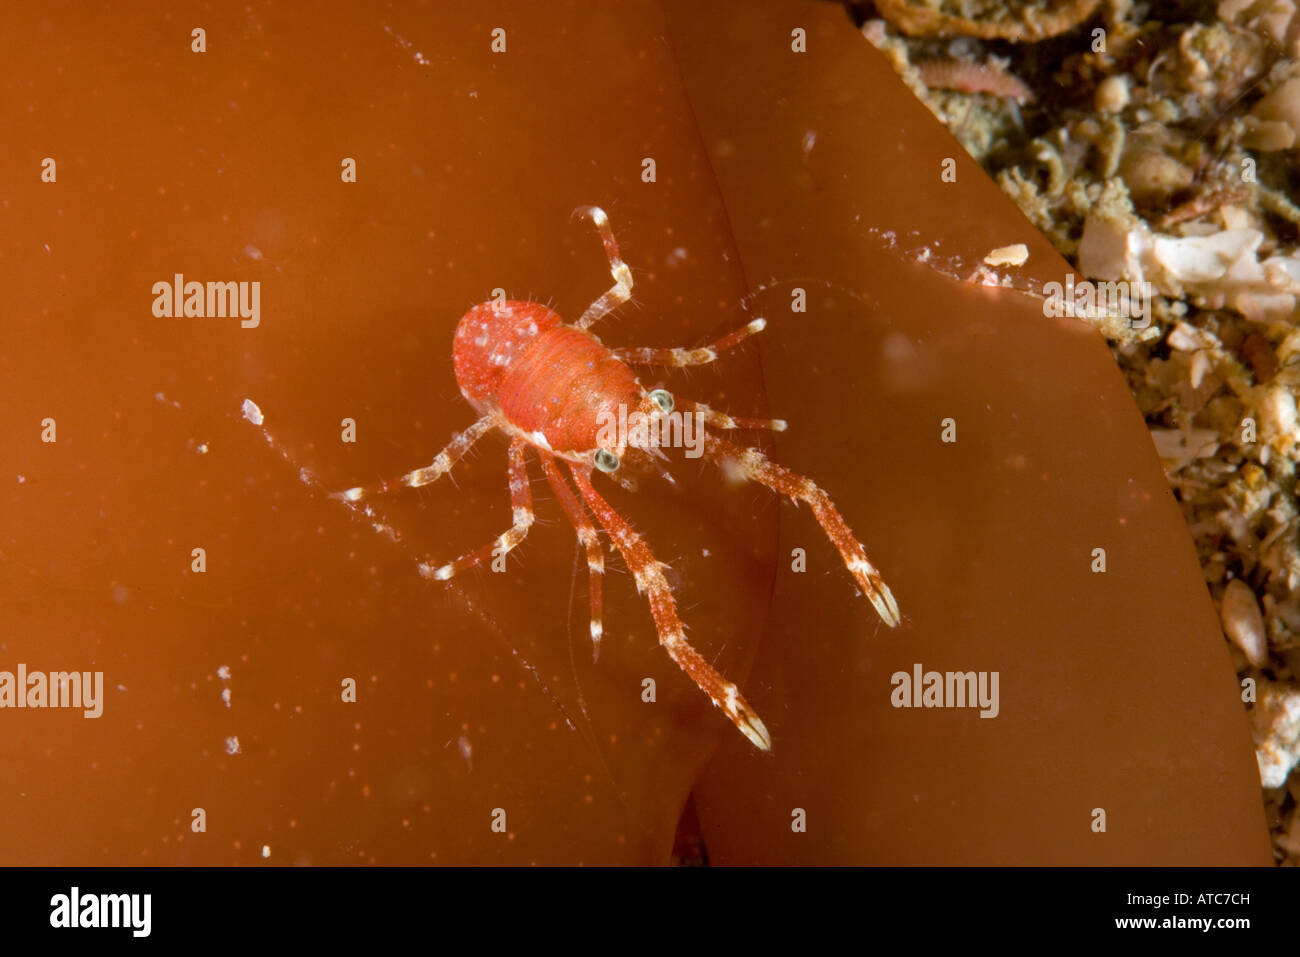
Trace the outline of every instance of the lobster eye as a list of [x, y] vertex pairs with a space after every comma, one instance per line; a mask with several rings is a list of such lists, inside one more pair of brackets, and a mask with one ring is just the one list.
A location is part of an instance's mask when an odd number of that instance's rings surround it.
[[598, 449], [594, 456], [594, 463], [597, 468], [606, 473], [613, 473], [618, 469], [620, 462], [617, 455], [605, 449]]
[[655, 389], [649, 393], [649, 397], [660, 410], [665, 413], [671, 412], [674, 407], [674, 399], [671, 393], [663, 389]]

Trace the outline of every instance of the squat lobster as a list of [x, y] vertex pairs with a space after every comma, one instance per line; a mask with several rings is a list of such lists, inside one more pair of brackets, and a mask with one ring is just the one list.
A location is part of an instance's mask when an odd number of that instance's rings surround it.
[[[509, 436], [509, 479], [513, 525], [492, 542], [447, 564], [420, 563], [423, 576], [442, 581], [491, 557], [507, 553], [523, 541], [534, 521], [525, 450], [532, 448], [553, 491], [585, 547], [589, 569], [590, 635], [597, 655], [602, 634], [603, 553], [589, 511], [609, 535], [634, 576], [638, 592], [646, 595], [662, 646], [676, 662], [755, 746], [768, 751], [772, 741], [764, 724], [735, 686], [705, 661], [685, 639], [676, 604], [660, 564], [634, 529], [591, 485], [592, 468], [613, 475], [624, 461], [655, 464], [650, 456], [661, 457], [653, 427], [678, 406], [695, 415], [703, 434], [703, 454], [728, 470], [809, 505], [853, 577], [888, 626], [899, 625], [899, 610], [891, 593], [827, 494], [809, 480], [770, 461], [760, 450], [735, 445], [706, 429], [785, 429], [783, 421], [735, 418], [659, 389], [646, 391], [628, 366], [673, 367], [704, 365], [766, 326], [760, 317], [706, 347], [692, 349], [608, 348], [588, 328], [630, 298], [633, 286], [631, 271], [622, 260], [605, 211], [588, 205], [574, 212], [591, 220], [601, 236], [614, 284], [571, 325], [541, 303], [522, 301], [492, 301], [475, 306], [458, 322], [453, 349], [455, 373], [461, 392], [481, 417], [447, 444], [430, 465], [395, 478], [334, 493], [348, 503], [401, 488], [426, 486], [448, 472], [479, 438], [497, 429]], [[607, 425], [621, 409], [638, 414], [651, 428], [610, 435]], [[566, 462], [578, 495], [567, 484], [556, 459]]]

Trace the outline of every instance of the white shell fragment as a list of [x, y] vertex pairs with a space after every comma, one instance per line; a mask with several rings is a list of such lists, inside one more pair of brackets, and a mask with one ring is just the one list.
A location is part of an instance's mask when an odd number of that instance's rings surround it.
[[1207, 235], [1172, 236], [1153, 232], [1147, 224], [1131, 213], [1121, 214], [1103, 209], [1088, 213], [1079, 250], [1080, 270], [1090, 277], [1106, 280], [1150, 281], [1165, 296], [1189, 299], [1208, 308], [1231, 308], [1254, 322], [1284, 319], [1294, 315], [1300, 295], [1300, 257], [1274, 254], [1262, 260], [1257, 255], [1265, 234], [1249, 226], [1218, 230]]
[[1277, 148], [1290, 148], [1300, 134], [1300, 77], [1293, 77], [1283, 83], [1260, 100], [1251, 111], [1251, 117], [1261, 126], [1273, 128], [1273, 134], [1280, 141], [1290, 140]]
[[1300, 762], [1300, 687], [1260, 680], [1259, 700], [1252, 712], [1252, 722], [1256, 745], [1256, 753], [1263, 786], [1270, 788], [1283, 787], [1293, 766]]
[[983, 263], [993, 267], [1010, 265], [1017, 266], [1024, 264], [1029, 256], [1026, 244], [1020, 243], [997, 248], [988, 253], [984, 258]]
[[1130, 98], [1127, 75], [1114, 75], [1108, 77], [1099, 84], [1096, 91], [1094, 100], [1096, 108], [1100, 111], [1116, 114], [1121, 112], [1128, 105]]
[[1268, 649], [1264, 622], [1255, 595], [1249, 586], [1239, 579], [1233, 579], [1226, 586], [1221, 605], [1221, 618], [1224, 632], [1230, 640], [1242, 650], [1251, 664], [1256, 667], [1263, 667], [1268, 662]]
[[243, 402], [241, 409], [243, 416], [254, 425], [259, 426], [263, 424], [263, 415], [257, 404], [250, 399], [246, 398]]

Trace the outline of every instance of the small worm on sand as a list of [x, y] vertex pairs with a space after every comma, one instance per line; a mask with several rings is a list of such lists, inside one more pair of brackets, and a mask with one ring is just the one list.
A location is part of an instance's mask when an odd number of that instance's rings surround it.
[[1033, 92], [1019, 78], [996, 67], [964, 60], [934, 59], [916, 64], [923, 83], [930, 88], [949, 89], [967, 93], [988, 93], [1013, 100], [1022, 105], [1033, 100]]

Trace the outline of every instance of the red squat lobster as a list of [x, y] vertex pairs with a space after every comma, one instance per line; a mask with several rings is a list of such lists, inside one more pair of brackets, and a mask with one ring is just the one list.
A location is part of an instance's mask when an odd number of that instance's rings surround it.
[[[603, 554], [588, 508], [608, 534], [634, 576], [638, 592], [646, 595], [663, 648], [756, 747], [768, 751], [772, 741], [764, 724], [734, 684], [721, 675], [686, 641], [674, 598], [659, 563], [637, 531], [592, 487], [591, 470], [614, 474], [622, 461], [655, 465], [651, 456], [663, 458], [655, 440], [658, 421], [678, 407], [694, 414], [703, 432], [703, 453], [728, 472], [758, 482], [796, 501], [806, 501], [857, 583], [888, 626], [899, 625], [899, 611], [892, 594], [827, 494], [811, 481], [770, 461], [760, 450], [735, 445], [702, 428], [784, 430], [784, 421], [735, 418], [657, 388], [647, 392], [629, 366], [676, 367], [704, 365], [766, 326], [760, 317], [708, 346], [694, 349], [608, 348], [588, 328], [631, 297], [632, 272], [621, 258], [604, 210], [586, 205], [574, 213], [591, 219], [602, 239], [615, 284], [586, 309], [576, 323], [566, 324], [556, 312], [536, 302], [495, 300], [474, 306], [458, 323], [453, 350], [455, 374], [462, 394], [481, 416], [467, 430], [455, 435], [430, 465], [395, 478], [334, 494], [348, 503], [399, 488], [425, 486], [447, 473], [479, 438], [498, 428], [510, 438], [508, 465], [513, 525], [491, 543], [442, 566], [421, 562], [418, 571], [426, 577], [442, 581], [493, 556], [504, 555], [523, 541], [535, 519], [525, 454], [530, 447], [586, 550], [589, 571], [590, 633], [597, 654], [601, 637]], [[615, 419], [621, 405], [630, 420], [633, 410], [652, 426], [610, 438], [602, 425]], [[556, 459], [565, 460], [580, 497], [567, 485]]]

